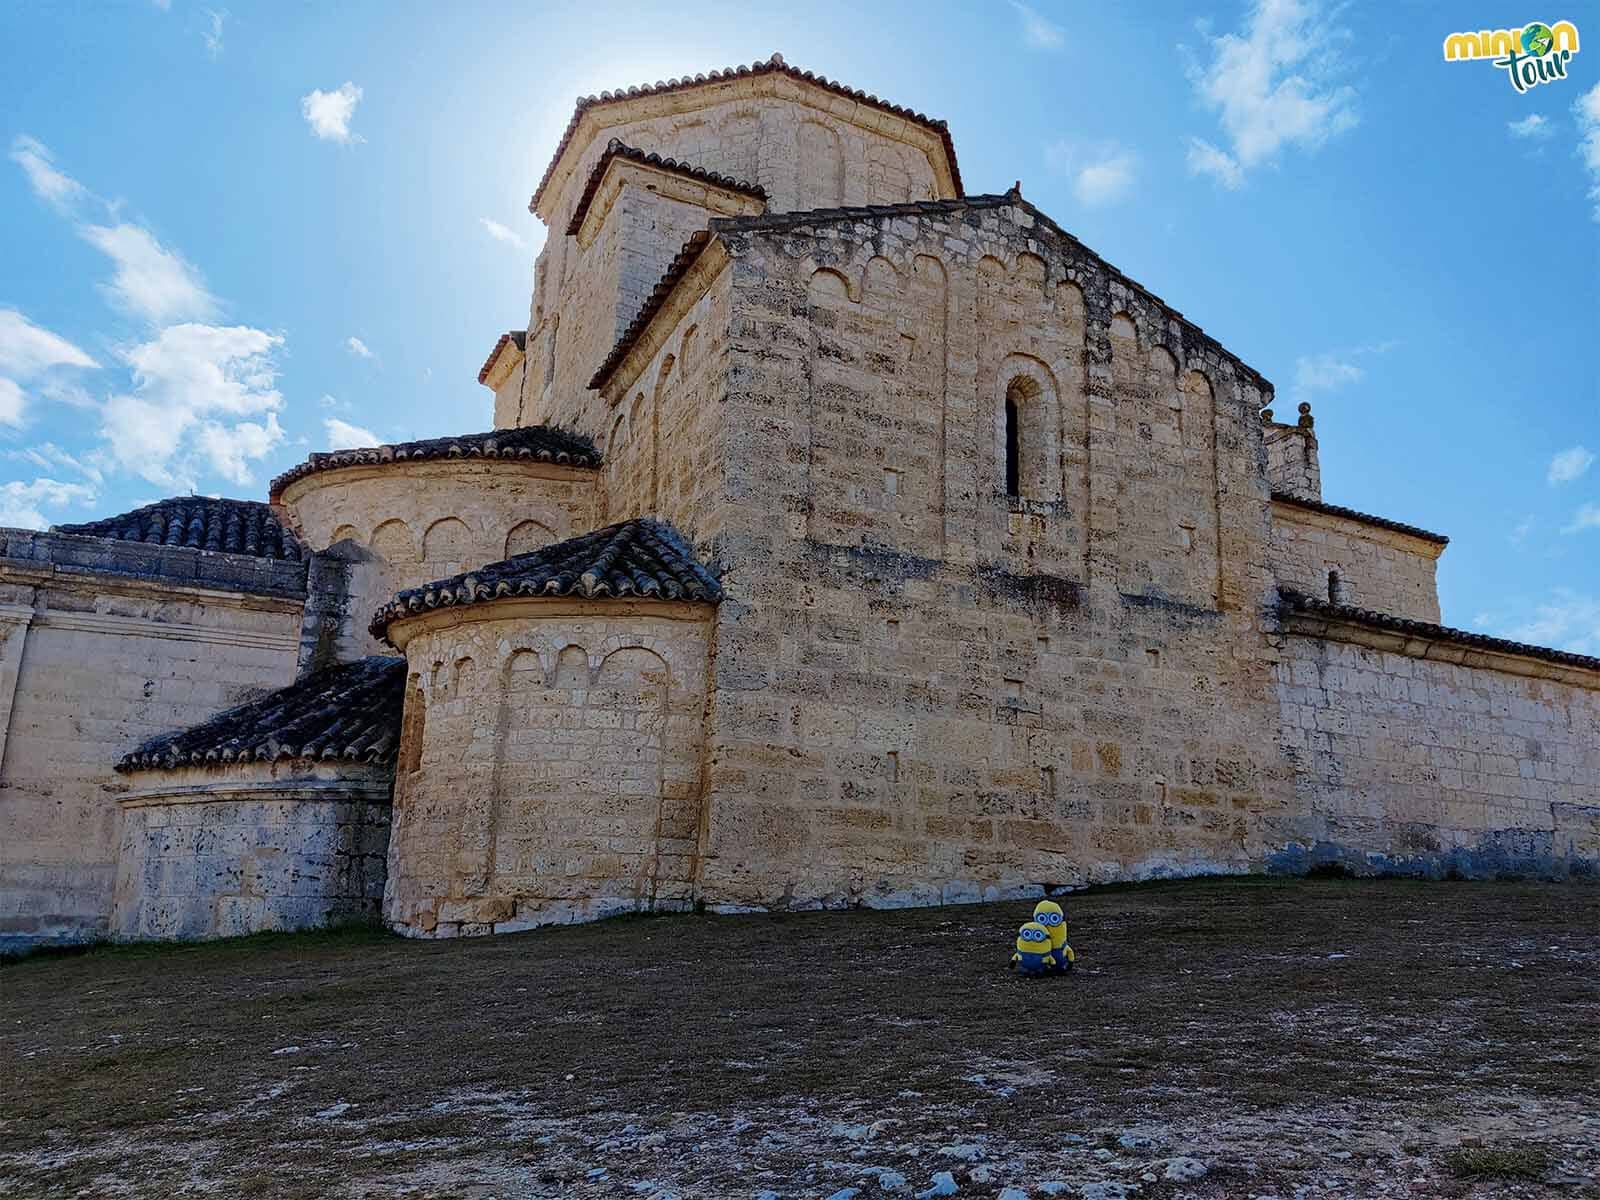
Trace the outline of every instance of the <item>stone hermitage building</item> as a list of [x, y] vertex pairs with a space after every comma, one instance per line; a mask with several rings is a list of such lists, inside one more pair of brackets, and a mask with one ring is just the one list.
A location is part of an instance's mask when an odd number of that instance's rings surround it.
[[90, 524], [0, 533], [0, 932], [11, 943], [67, 938], [216, 936], [372, 914], [413, 936], [484, 934], [641, 909], [751, 910], [948, 903], [1028, 896], [1098, 881], [1340, 865], [1359, 874], [1592, 876], [1600, 859], [1600, 660], [1442, 628], [1434, 575], [1445, 537], [1324, 502], [1312, 415], [1277, 421], [1269, 383], [1185, 317], [1085, 247], [1019, 193], [966, 193], [945, 124], [787, 65], [769, 61], [580, 100], [530, 206], [548, 226], [526, 327], [500, 336], [478, 378], [494, 393], [492, 432], [315, 455], [272, 483], [268, 502], [178, 498]]

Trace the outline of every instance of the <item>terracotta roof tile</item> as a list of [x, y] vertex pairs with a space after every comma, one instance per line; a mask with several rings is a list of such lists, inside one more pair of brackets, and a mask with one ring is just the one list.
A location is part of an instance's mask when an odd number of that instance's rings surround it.
[[260, 699], [232, 708], [193, 728], [150, 739], [117, 763], [117, 771], [241, 762], [266, 762], [281, 759], [307, 759], [378, 764], [394, 762], [399, 738], [406, 664], [404, 658], [376, 656], [311, 674]]
[[297, 537], [281, 523], [269, 505], [258, 501], [192, 496], [165, 499], [122, 514], [87, 523], [53, 526], [53, 532], [147, 544], [189, 548], [278, 560], [299, 561], [308, 553]]
[[356, 466], [401, 462], [458, 458], [523, 459], [583, 467], [597, 467], [602, 459], [589, 437], [553, 426], [527, 426], [446, 437], [312, 454], [306, 461], [273, 479], [269, 489], [274, 500], [294, 481], [319, 472]]
[[742, 193], [763, 201], [767, 199], [767, 192], [761, 185], [741, 180], [625, 144], [613, 137], [590, 174], [581, 197], [566, 231], [568, 236], [576, 236], [589, 209], [611, 162], [616, 159], [643, 164], [719, 188]]
[[1359, 625], [1518, 656], [1529, 657], [1592, 670], [1600, 670], [1600, 658], [1522, 643], [1355, 607], [1335, 604], [1288, 589], [1279, 588], [1281, 607], [1283, 612], [1323, 617]]
[[476, 380], [481, 384], [485, 383], [487, 376], [498, 358], [507, 345], [514, 344], [519, 351], [525, 351], [526, 330], [510, 330], [500, 335], [480, 370]]
[[572, 117], [529, 204], [530, 211], [536, 211], [556, 168], [569, 146], [583, 115], [588, 109], [607, 104], [750, 76], [779, 73], [892, 114], [936, 132], [942, 139], [955, 191], [960, 195], [962, 184], [954, 145], [947, 123], [816, 74], [788, 65], [777, 53], [768, 60], [664, 81], [578, 98]]
[[687, 540], [670, 524], [651, 518], [635, 518], [468, 572], [401, 592], [375, 613], [370, 626], [373, 635], [383, 639], [391, 622], [439, 608], [462, 606], [504, 598], [537, 597], [630, 598], [714, 602], [721, 600], [722, 587], [695, 555]]
[[1400, 522], [1285, 492], [1273, 491], [1272, 500], [1318, 512], [1349, 519], [1406, 534], [1441, 545], [1447, 545], [1450, 539], [1446, 536]]

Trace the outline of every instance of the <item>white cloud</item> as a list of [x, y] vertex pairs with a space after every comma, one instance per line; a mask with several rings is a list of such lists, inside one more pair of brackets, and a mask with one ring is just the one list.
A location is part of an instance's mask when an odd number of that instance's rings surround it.
[[330, 417], [323, 420], [329, 450], [337, 450], [378, 446], [382, 444], [382, 439], [369, 430], [346, 422], [337, 418]]
[[1513, 137], [1524, 139], [1546, 139], [1552, 136], [1555, 130], [1547, 118], [1541, 114], [1533, 113], [1519, 120], [1507, 122], [1507, 128]]
[[95, 499], [95, 491], [86, 485], [62, 482], [48, 478], [39, 478], [30, 483], [15, 481], [0, 484], [0, 526], [15, 528], [45, 529], [52, 523], [41, 510], [45, 507], [57, 507], [73, 504], [87, 504]]
[[1556, 588], [1550, 599], [1535, 605], [1531, 616], [1501, 625], [1501, 635], [1515, 640], [1581, 654], [1600, 655], [1600, 598], [1581, 594], [1569, 588]]
[[[282, 406], [272, 355], [284, 339], [252, 328], [183, 324], [163, 329], [156, 338], [122, 353], [134, 376], [133, 392], [109, 397], [102, 411], [101, 432], [109, 444], [109, 453], [125, 469], [161, 486], [193, 485], [196, 473], [205, 466], [235, 483], [250, 483], [248, 460], [263, 457], [284, 438], [275, 416]], [[224, 420], [266, 414], [265, 422]]]
[[34, 324], [16, 309], [0, 309], [0, 424], [20, 426], [24, 421], [28, 399], [19, 381], [36, 381], [40, 390], [47, 395], [67, 386], [60, 378], [60, 370], [94, 368], [99, 365], [87, 354], [71, 342]]
[[1242, 186], [1244, 175], [1239, 163], [1230, 155], [1209, 142], [1197, 137], [1191, 137], [1186, 157], [1187, 164], [1192, 174], [1209, 174], [1230, 191]]
[[349, 127], [356, 107], [363, 95], [363, 89], [348, 81], [332, 92], [313, 90], [301, 99], [302, 112], [315, 137], [344, 144], [363, 141], [361, 137], [352, 134]]
[[213, 59], [219, 58], [224, 48], [223, 41], [223, 22], [229, 14], [225, 11], [217, 11], [205, 8], [204, 14], [207, 19], [207, 24], [201, 33], [209, 56]]
[[1519, 546], [1523, 544], [1535, 528], [1535, 518], [1530, 514], [1517, 524], [1508, 535], [1512, 545]]
[[1355, 363], [1333, 352], [1318, 355], [1297, 358], [1295, 366], [1294, 390], [1296, 394], [1311, 394], [1331, 392], [1361, 381], [1365, 376], [1365, 370]]
[[1078, 201], [1087, 206], [1097, 206], [1113, 202], [1125, 196], [1130, 191], [1136, 174], [1137, 158], [1132, 152], [1114, 142], [1083, 144], [1061, 139], [1046, 149], [1046, 159], [1052, 167], [1069, 178]]
[[1064, 28], [1048, 20], [1032, 8], [1016, 0], [1010, 0], [1011, 5], [1021, 17], [1025, 39], [1028, 45], [1038, 49], [1053, 50], [1062, 48], [1066, 41]]
[[1273, 162], [1281, 149], [1294, 145], [1312, 151], [1330, 138], [1356, 125], [1353, 88], [1332, 83], [1329, 77], [1345, 65], [1339, 46], [1349, 35], [1324, 18], [1315, 0], [1254, 0], [1243, 35], [1230, 33], [1210, 38], [1210, 63], [1191, 65], [1189, 76], [1203, 105], [1215, 112], [1229, 145], [1224, 149], [1198, 138], [1190, 139], [1188, 161], [1191, 172], [1210, 174], [1229, 187], [1237, 187], [1248, 169]]
[[64, 467], [81, 474], [96, 484], [103, 482], [103, 475], [96, 467], [72, 455], [53, 443], [45, 442], [38, 445], [9, 452], [7, 457], [27, 462], [41, 469], [47, 470]]
[[1585, 503], [1577, 510], [1571, 523], [1560, 530], [1564, 534], [1572, 534], [1582, 532], [1589, 529], [1600, 529], [1600, 505]]
[[1599, 82], [1574, 103], [1574, 111], [1580, 135], [1579, 154], [1593, 181], [1588, 195], [1595, 203], [1593, 219], [1600, 223], [1600, 84]]
[[81, 228], [81, 235], [115, 263], [115, 277], [101, 288], [115, 306], [158, 325], [178, 320], [214, 318], [218, 303], [206, 288], [197, 270], [176, 253], [163, 247], [149, 231], [134, 224], [120, 224], [112, 227], [88, 225]]
[[10, 156], [23, 170], [31, 187], [37, 196], [61, 212], [69, 212], [90, 194], [82, 185], [55, 167], [52, 154], [47, 147], [35, 139], [26, 135], [20, 135], [13, 140]]
[[349, 352], [361, 358], [368, 359], [375, 357], [369, 347], [360, 339], [354, 336], [349, 336], [346, 342], [346, 347]]
[[1549, 465], [1547, 479], [1552, 486], [1574, 481], [1583, 475], [1596, 460], [1596, 455], [1581, 445], [1576, 445], [1554, 455]]
[[486, 217], [480, 217], [479, 222], [486, 232], [495, 239], [520, 248], [524, 248], [526, 244], [523, 238], [513, 230], [498, 222]]

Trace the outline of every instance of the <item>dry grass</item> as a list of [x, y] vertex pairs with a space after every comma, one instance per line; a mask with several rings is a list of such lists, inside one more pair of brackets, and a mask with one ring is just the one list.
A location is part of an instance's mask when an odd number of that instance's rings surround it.
[[[1570, 886], [1249, 879], [1106, 889], [1074, 897], [1067, 908], [1081, 969], [1067, 978], [1023, 982], [1003, 969], [1025, 903], [893, 912], [726, 918], [634, 918], [486, 940], [417, 944], [363, 929], [165, 948], [129, 947], [26, 960], [0, 969], [0, 1195], [102, 1194], [118, 1179], [137, 1195], [382, 1196], [400, 1178], [433, 1195], [486, 1196], [473, 1177], [520, 1179], [530, 1195], [619, 1194], [614, 1185], [572, 1174], [577, 1160], [606, 1162], [604, 1138], [623, 1138], [624, 1158], [643, 1133], [700, 1128], [743, 1149], [740, 1163], [673, 1157], [676, 1186], [716, 1196], [733, 1167], [779, 1180], [818, 1166], [818, 1140], [762, 1134], [896, 1114], [936, 1129], [975, 1129], [996, 1146], [1135, 1124], [1199, 1128], [1223, 1115], [1248, 1127], [1288, 1110], [1397, 1113], [1436, 1130], [1485, 1104], [1593, 1108], [1600, 1063], [1592, 1020], [1600, 1002], [1600, 889]], [[1326, 1170], [1294, 1149], [1281, 1170]]]

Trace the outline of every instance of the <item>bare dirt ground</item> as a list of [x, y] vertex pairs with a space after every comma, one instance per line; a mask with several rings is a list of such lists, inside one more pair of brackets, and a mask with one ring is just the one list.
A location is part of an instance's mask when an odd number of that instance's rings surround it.
[[1082, 893], [1066, 902], [1079, 971], [1039, 982], [1014, 978], [1004, 967], [1026, 903], [878, 913], [628, 919], [486, 940], [419, 944], [359, 930], [154, 949], [129, 947], [23, 960], [0, 971], [0, 1196], [457, 1197], [778, 1197], [1047, 1196], [1085, 1198], [1600, 1197], [1600, 887], [1255, 879], [1188, 882]]

